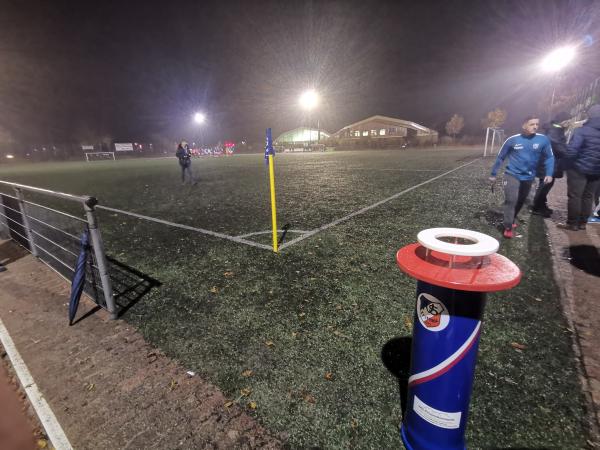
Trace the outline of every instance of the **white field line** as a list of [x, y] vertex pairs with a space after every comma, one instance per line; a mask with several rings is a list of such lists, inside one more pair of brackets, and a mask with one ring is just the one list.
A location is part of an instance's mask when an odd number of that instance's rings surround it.
[[[176, 223], [131, 212], [101, 205], [97, 205], [95, 209], [101, 209], [138, 218], [179, 228], [197, 232], [243, 244], [272, 251], [271, 246], [250, 241], [244, 238], [256, 235], [270, 233], [271, 231], [254, 232], [237, 236], [233, 236], [204, 229]], [[451, 170], [443, 173], [417, 185], [411, 187], [373, 204], [311, 231], [295, 230], [289, 230], [289, 232], [302, 233], [300, 237], [293, 239], [282, 245], [278, 248], [283, 249], [322, 231], [350, 219], [351, 218], [390, 201], [417, 188], [436, 180], [471, 164], [479, 159], [478, 158]], [[363, 168], [366, 170], [385, 170], [415, 172], [428, 172], [432, 171], [439, 172], [439, 170], [432, 170], [424, 169], [420, 170], [396, 169], [373, 169]], [[361, 168], [352, 168], [355, 169], [363, 169]]]
[[53, 446], [58, 450], [73, 450], [69, 441], [51, 409], [36, 385], [26, 365], [17, 350], [10, 336], [1, 319], [0, 320], [0, 339], [5, 350], [19, 379], [21, 385], [25, 391]]
[[316, 234], [329, 228], [346, 221], [353, 217], [357, 216], [397, 198], [411, 191], [434, 181], [447, 175], [463, 168], [477, 161], [482, 158], [477, 158], [467, 163], [436, 176], [416, 185], [406, 189], [387, 198], [349, 214], [341, 218], [310, 231], [305, 234], [304, 235], [289, 241], [278, 248], [281, 250], [288, 247]]
[[239, 243], [269, 250], [273, 250], [270, 246], [258, 243], [241, 238], [200, 228], [189, 226], [147, 216], [126, 211], [100, 205], [96, 205], [96, 209], [101, 209], [118, 213], [154, 222], [163, 224], [174, 227], [198, 232], [212, 236], [233, 241]]
[[348, 169], [354, 170], [358, 170], [381, 171], [387, 171], [410, 172], [439, 172], [442, 170], [438, 169], [405, 169], [397, 168], [399, 169], [389, 168], [380, 168], [358, 167], [348, 167]]
[[[272, 233], [272, 230], [268, 230], [264, 231], [261, 231], [249, 233], [243, 235], [239, 235], [236, 237], [240, 238], [244, 238], [256, 235], [268, 234]], [[308, 231], [302, 230], [293, 230], [291, 229], [286, 232], [290, 233], [303, 234], [308, 233]], [[283, 229], [278, 229], [277, 232], [279, 233], [283, 233]]]

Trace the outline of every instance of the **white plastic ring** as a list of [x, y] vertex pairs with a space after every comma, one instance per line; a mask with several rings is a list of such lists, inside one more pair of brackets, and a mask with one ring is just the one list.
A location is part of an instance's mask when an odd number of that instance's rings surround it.
[[[499, 247], [499, 242], [495, 239], [485, 234], [465, 229], [451, 228], [432, 228], [418, 232], [417, 239], [419, 243], [428, 249], [451, 255], [462, 256], [484, 256], [496, 253]], [[451, 238], [464, 239], [471, 242], [467, 244], [461, 244], [446, 242], [439, 239], [441, 238]]]

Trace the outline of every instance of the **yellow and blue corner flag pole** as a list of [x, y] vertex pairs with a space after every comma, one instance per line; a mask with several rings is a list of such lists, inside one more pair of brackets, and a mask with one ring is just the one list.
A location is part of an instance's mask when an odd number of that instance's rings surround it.
[[274, 168], [274, 159], [275, 153], [272, 142], [272, 135], [271, 128], [266, 128], [265, 160], [268, 164], [269, 168], [270, 190], [272, 219], [273, 251], [277, 253], [278, 251], [277, 222], [276, 205], [275, 185]]

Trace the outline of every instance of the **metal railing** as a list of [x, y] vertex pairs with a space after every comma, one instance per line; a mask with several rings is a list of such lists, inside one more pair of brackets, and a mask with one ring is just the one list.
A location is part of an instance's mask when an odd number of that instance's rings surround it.
[[[116, 318], [117, 314], [111, 281], [108, 271], [108, 264], [100, 231], [98, 225], [96, 210], [97, 199], [90, 196], [79, 196], [0, 180], [0, 185], [12, 187], [16, 195], [0, 193], [0, 215], [12, 239], [20, 244], [62, 276], [69, 280], [65, 272], [73, 274], [78, 254], [79, 239], [77, 235], [51, 223], [43, 217], [36, 217], [31, 210], [35, 210], [70, 221], [89, 229], [92, 250], [91, 277], [90, 285], [94, 291], [101, 290], [103, 299], [96, 295], [96, 302], [108, 311], [112, 319]], [[85, 214], [85, 219], [60, 210], [26, 200], [23, 192], [30, 192], [79, 203], [82, 207]], [[97, 275], [100, 280], [99, 286], [95, 280]]]

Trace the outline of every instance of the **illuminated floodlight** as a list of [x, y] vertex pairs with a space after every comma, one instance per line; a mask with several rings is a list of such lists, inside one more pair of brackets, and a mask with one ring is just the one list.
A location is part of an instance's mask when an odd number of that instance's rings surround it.
[[194, 114], [194, 121], [199, 124], [200, 124], [204, 123], [206, 118], [204, 114], [200, 112], [198, 112]]
[[569, 64], [574, 58], [576, 54], [575, 47], [571, 46], [566, 46], [555, 49], [551, 52], [542, 60], [541, 65], [542, 70], [546, 72], [558, 72]]
[[313, 109], [318, 105], [319, 101], [319, 97], [316, 91], [311, 89], [302, 93], [299, 99], [299, 102], [302, 108], [309, 111]]
[[15, 156], [11, 154], [7, 154], [6, 157], [8, 159], [13, 159], [14, 157]]

